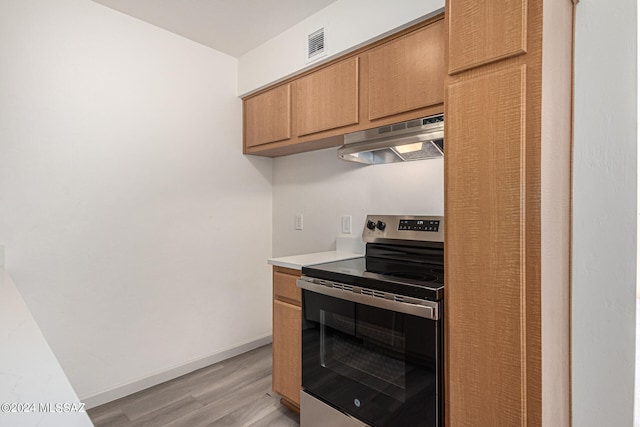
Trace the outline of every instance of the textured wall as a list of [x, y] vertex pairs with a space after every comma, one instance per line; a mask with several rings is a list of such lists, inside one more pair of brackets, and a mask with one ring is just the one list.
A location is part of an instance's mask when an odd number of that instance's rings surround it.
[[576, 47], [573, 224], [572, 358], [573, 422], [574, 426], [631, 426], [633, 421], [634, 369], [635, 363], [636, 256], [637, 238], [636, 226], [637, 190], [637, 79], [636, 56], [637, 4], [635, 0], [625, 0], [616, 2], [581, 1], [577, 7]]

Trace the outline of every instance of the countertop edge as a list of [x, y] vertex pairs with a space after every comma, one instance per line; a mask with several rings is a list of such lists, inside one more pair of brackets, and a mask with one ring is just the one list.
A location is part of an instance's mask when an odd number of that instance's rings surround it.
[[300, 270], [305, 266], [313, 265], [362, 257], [365, 254], [339, 251], [327, 251], [323, 252], [303, 254], [268, 259], [268, 264], [276, 266], [298, 270]]
[[[6, 404], [15, 404], [17, 411], [1, 414], [2, 424], [6, 423], [28, 427], [46, 425], [89, 426], [93, 425], [78, 397], [16, 286], [4, 268], [0, 267], [0, 348], [7, 351], [0, 352], [0, 365], [2, 369], [3, 381], [0, 387], [0, 401]], [[66, 405], [65, 410], [57, 414], [55, 404]], [[25, 408], [26, 404], [33, 406], [20, 412], [19, 407]]]

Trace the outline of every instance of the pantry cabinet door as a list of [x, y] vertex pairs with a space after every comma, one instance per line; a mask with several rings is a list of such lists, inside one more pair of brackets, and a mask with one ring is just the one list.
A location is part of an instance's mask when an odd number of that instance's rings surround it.
[[[448, 414], [451, 425], [490, 425], [521, 426], [526, 415], [526, 368], [525, 251], [525, 179], [523, 166], [525, 157], [525, 96], [526, 70], [524, 66], [517, 66], [506, 70], [458, 82], [448, 87], [447, 99], [456, 107], [447, 111], [448, 139], [453, 142], [448, 145], [446, 154], [451, 166], [446, 171], [448, 216], [446, 265], [456, 267], [447, 269], [447, 296], [448, 357]], [[484, 390], [478, 394], [478, 386]]]

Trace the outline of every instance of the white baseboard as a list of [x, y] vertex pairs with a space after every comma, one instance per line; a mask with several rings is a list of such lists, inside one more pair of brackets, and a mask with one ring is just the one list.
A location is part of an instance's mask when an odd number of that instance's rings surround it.
[[156, 385], [176, 378], [202, 368], [219, 362], [271, 343], [273, 335], [269, 334], [257, 339], [252, 340], [231, 348], [226, 349], [216, 353], [158, 373], [92, 395], [80, 397], [80, 401], [84, 403], [86, 410], [110, 402]]

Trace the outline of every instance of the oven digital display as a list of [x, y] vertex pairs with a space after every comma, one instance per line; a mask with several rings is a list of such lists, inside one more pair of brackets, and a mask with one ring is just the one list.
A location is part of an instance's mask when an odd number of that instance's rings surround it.
[[406, 230], [413, 231], [419, 231], [438, 232], [439, 228], [440, 222], [439, 220], [416, 220], [400, 219], [398, 229], [400, 231]]

